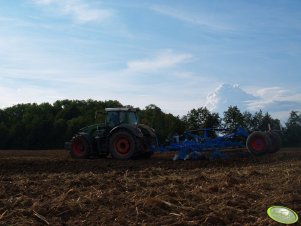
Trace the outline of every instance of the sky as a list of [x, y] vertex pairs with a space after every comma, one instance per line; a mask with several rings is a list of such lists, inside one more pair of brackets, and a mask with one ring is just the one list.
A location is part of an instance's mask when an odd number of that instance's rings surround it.
[[301, 0], [295, 0], [167, 0], [163, 1], [155, 0], [37, 0], [1, 0], [0, 5], [0, 109], [20, 103], [32, 103], [53, 102], [63, 99], [119, 100], [122, 104], [143, 108], [150, 104], [155, 104], [165, 112], [177, 115], [186, 115], [192, 108], [206, 107], [213, 111], [222, 113], [230, 105], [238, 105], [242, 111], [246, 110], [254, 112], [260, 109], [282, 119], [286, 118], [291, 110], [301, 110]]

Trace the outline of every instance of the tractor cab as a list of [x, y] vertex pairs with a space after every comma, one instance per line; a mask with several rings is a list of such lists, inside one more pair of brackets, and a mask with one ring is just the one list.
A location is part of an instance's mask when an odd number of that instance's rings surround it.
[[107, 108], [105, 109], [106, 113], [106, 118], [105, 122], [106, 126], [112, 128], [117, 126], [121, 124], [125, 124], [135, 126], [137, 126], [138, 122], [138, 118], [137, 113], [135, 109], [125, 108]]

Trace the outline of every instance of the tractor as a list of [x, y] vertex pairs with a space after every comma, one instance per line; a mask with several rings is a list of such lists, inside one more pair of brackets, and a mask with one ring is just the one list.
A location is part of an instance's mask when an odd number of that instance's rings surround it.
[[77, 134], [73, 136], [70, 142], [66, 142], [65, 146], [73, 158], [81, 159], [90, 158], [105, 157], [110, 156], [115, 159], [124, 160], [139, 157], [150, 157], [153, 153], [153, 147], [157, 145], [157, 138], [154, 129], [144, 124], [138, 124], [137, 110], [132, 108], [106, 108], [104, 113], [105, 115], [105, 121], [104, 123], [87, 126], [79, 130]]

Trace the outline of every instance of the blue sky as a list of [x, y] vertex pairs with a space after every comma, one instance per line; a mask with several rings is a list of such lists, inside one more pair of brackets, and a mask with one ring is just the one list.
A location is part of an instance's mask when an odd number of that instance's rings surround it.
[[207, 106], [212, 110], [222, 112], [226, 104], [238, 105], [244, 110], [255, 111], [261, 109], [268, 111], [278, 117], [284, 117], [292, 110], [301, 110], [301, 2], [297, 0], [210, 0], [189, 0], [185, 1], [169, 0], [164, 1], [112, 0], [103, 1], [97, 0], [13, 0], [0, 2], [0, 107], [7, 107], [17, 103], [38, 102], [53, 102], [59, 99], [89, 99], [104, 100], [115, 99], [124, 104], [128, 104], [143, 108], [150, 104], [155, 104], [166, 112], [178, 115], [183, 115], [193, 108]]

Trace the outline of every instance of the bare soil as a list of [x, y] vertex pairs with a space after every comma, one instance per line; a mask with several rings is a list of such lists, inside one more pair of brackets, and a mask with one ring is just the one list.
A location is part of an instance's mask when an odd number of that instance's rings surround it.
[[63, 150], [47, 151], [0, 151], [0, 225], [234, 225], [280, 225], [268, 217], [266, 213], [268, 207], [272, 205], [284, 205], [294, 210], [301, 216], [301, 150], [295, 149], [284, 149], [277, 153], [260, 157], [231, 158], [226, 160], [178, 161], [172, 161], [169, 155], [158, 154], [147, 160], [141, 160], [119, 161], [111, 159], [75, 160], [70, 158], [67, 152]]

